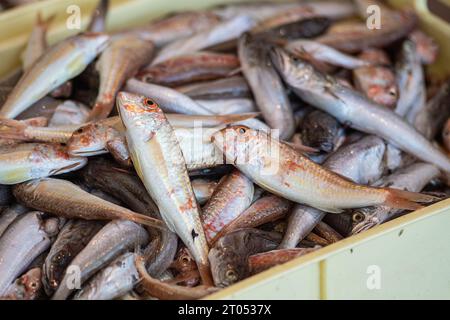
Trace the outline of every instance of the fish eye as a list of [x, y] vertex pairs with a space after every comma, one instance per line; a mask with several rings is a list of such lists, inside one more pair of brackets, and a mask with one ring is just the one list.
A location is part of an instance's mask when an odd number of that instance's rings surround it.
[[242, 127], [238, 129], [238, 130], [240, 134], [245, 134], [246, 133], [246, 129]]
[[76, 133], [80, 133], [79, 134], [83, 132], [83, 128], [78, 128], [80, 129], [76, 130]]
[[145, 99], [144, 100], [144, 104], [149, 107], [153, 107], [155, 106], [155, 102], [152, 100], [147, 98]]
[[364, 214], [363, 214], [359, 212], [352, 214], [352, 220], [356, 223], [358, 223], [364, 220], [365, 218]]
[[225, 276], [228, 280], [232, 281], [236, 281], [238, 278], [237, 273], [232, 269], [228, 269], [225, 274]]

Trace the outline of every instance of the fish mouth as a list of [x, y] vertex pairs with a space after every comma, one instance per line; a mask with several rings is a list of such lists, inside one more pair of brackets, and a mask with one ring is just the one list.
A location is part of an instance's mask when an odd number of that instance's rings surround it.
[[108, 153], [108, 150], [104, 148], [95, 149], [87, 150], [71, 150], [69, 147], [68, 153], [73, 156], [79, 156], [86, 157], [95, 156], [103, 154]]
[[80, 158], [80, 160], [79, 161], [60, 168], [51, 170], [50, 173], [50, 175], [56, 175], [73, 171], [80, 169], [86, 165], [88, 161], [87, 158]]

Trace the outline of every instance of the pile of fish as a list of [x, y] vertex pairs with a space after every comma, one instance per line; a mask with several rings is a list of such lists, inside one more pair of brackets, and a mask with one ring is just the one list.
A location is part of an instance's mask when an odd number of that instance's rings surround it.
[[[417, 29], [417, 16], [409, 9], [397, 10], [370, 0], [310, 2], [230, 4], [201, 11], [175, 13], [143, 26], [114, 33], [104, 32], [109, 1], [101, 0], [86, 31], [47, 47], [46, 33], [52, 21], [39, 16], [23, 55], [23, 67], [0, 81], [0, 295], [4, 299], [199, 299], [248, 277], [448, 197], [450, 176], [450, 81], [437, 82], [427, 77], [423, 67], [436, 61], [440, 49], [429, 36]], [[381, 29], [366, 28], [367, 7], [373, 3], [381, 7]]]

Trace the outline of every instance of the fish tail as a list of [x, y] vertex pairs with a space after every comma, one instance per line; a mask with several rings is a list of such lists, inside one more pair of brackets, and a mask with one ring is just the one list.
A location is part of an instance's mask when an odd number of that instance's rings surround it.
[[0, 118], [0, 138], [5, 139], [23, 140], [27, 140], [28, 138], [25, 132], [28, 126], [22, 121], [2, 118], [1, 120]]
[[108, 101], [110, 100], [103, 102], [96, 102], [89, 115], [87, 121], [96, 121], [101, 120], [107, 118], [111, 111], [114, 105], [114, 101]]
[[386, 188], [385, 190], [388, 192], [387, 196], [385, 200], [384, 205], [394, 208], [409, 210], [418, 210], [424, 207], [418, 203], [427, 203], [439, 200], [437, 197], [429, 195], [419, 193], [415, 192], [411, 192], [402, 190]]
[[167, 230], [167, 227], [163, 221], [158, 219], [152, 218], [148, 216], [142, 214], [134, 213], [130, 213], [126, 215], [126, 218], [134, 222], [145, 225], [151, 227], [157, 228], [163, 230]]
[[41, 27], [45, 30], [47, 30], [49, 26], [56, 16], [55, 14], [52, 15], [45, 19], [42, 16], [42, 12], [38, 12], [37, 16], [37, 20], [36, 24]]
[[213, 281], [211, 272], [210, 267], [208, 264], [205, 264], [197, 263], [198, 268], [199, 272], [202, 282], [203, 285], [210, 286], [214, 286], [214, 282]]

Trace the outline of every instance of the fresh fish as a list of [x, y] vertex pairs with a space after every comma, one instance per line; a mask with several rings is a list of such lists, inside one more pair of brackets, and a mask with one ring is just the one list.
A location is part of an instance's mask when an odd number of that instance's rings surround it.
[[36, 267], [29, 270], [24, 274], [17, 279], [8, 290], [6, 297], [7, 299], [16, 300], [35, 300], [39, 298], [42, 287], [42, 283], [41, 279], [42, 271], [40, 267]]
[[136, 262], [136, 266], [141, 279], [140, 286], [145, 292], [151, 296], [161, 300], [189, 300], [198, 299], [218, 291], [218, 288], [204, 285], [200, 285], [192, 288], [181, 286], [174, 284], [170, 284], [152, 277], [149, 275], [145, 267], [144, 259], [141, 257], [137, 257]]
[[194, 192], [194, 194], [199, 205], [204, 205], [211, 197], [218, 184], [216, 181], [211, 180], [207, 180], [200, 178], [195, 179], [191, 180], [191, 184]]
[[343, 239], [343, 236], [341, 235], [329, 225], [321, 221], [315, 226], [315, 227], [313, 231], [319, 236], [323, 238], [329, 242], [330, 244], [333, 243], [337, 242]]
[[0, 149], [0, 184], [15, 184], [33, 179], [70, 172], [82, 168], [87, 162], [88, 159], [74, 156], [70, 156], [62, 146], [54, 144], [42, 144], [31, 143], [27, 144], [22, 144], [9, 147], [4, 147]]
[[420, 58], [422, 63], [427, 65], [432, 64], [436, 61], [439, 53], [439, 48], [438, 44], [434, 40], [434, 39], [430, 37], [426, 34], [420, 30], [415, 30], [409, 35], [409, 39], [411, 39], [415, 44], [416, 49], [417, 53]]
[[255, 228], [269, 222], [275, 221], [283, 217], [292, 207], [292, 202], [274, 195], [266, 195], [256, 200], [243, 212], [232, 221], [225, 226], [217, 233], [216, 237], [212, 239], [211, 243], [214, 243], [218, 239], [236, 230], [243, 228]]
[[251, 94], [250, 90], [246, 81], [242, 76], [233, 76], [225, 78], [211, 81], [204, 81], [188, 85], [177, 87], [176, 90], [194, 99], [201, 100], [209, 100], [213, 101], [217, 99], [227, 99], [250, 98]]
[[[302, 20], [291, 22], [270, 28], [267, 30], [263, 30], [266, 29], [265, 23], [252, 30], [252, 33], [254, 33], [256, 39], [271, 38], [287, 40], [290, 40], [306, 38], [313, 38], [318, 36], [324, 33], [329, 27], [331, 23], [330, 19], [323, 17], [310, 17]], [[282, 18], [284, 20], [287, 15], [283, 15]], [[261, 30], [262, 28], [263, 32], [257, 32]]]
[[196, 100], [194, 101], [204, 108], [213, 113], [218, 114], [238, 114], [243, 113], [254, 112], [258, 111], [253, 100], [246, 98], [238, 98], [234, 99], [228, 99], [206, 100]]
[[382, 12], [381, 15], [383, 17], [380, 28], [368, 28], [366, 22], [347, 22], [337, 23], [330, 27], [325, 34], [315, 39], [317, 41], [341, 51], [353, 53], [372, 47], [385, 47], [407, 35], [416, 26], [417, 18], [412, 10], [407, 9], [400, 11], [395, 11], [388, 19], [388, 14]]
[[58, 235], [49, 252], [45, 260], [43, 267], [43, 284], [46, 292], [50, 297], [59, 286], [67, 268], [71, 262], [73, 258], [77, 256], [80, 251], [84, 249], [84, 248], [95, 234], [102, 228], [102, 224], [97, 221], [73, 220], [69, 220], [64, 226]]
[[76, 293], [74, 300], [111, 300], [123, 295], [132, 289], [139, 281], [140, 276], [136, 268], [135, 261], [137, 257], [136, 253], [127, 252], [117, 258], [106, 267], [100, 271], [84, 285], [82, 289]]
[[417, 52], [415, 43], [410, 40], [403, 41], [399, 59], [396, 65], [396, 79], [399, 92], [399, 96], [395, 111], [395, 112], [404, 118], [414, 107], [416, 104], [420, 108], [424, 106], [426, 97], [425, 92], [424, 74], [420, 58]]
[[366, 95], [366, 97], [374, 102], [392, 109], [396, 107], [398, 92], [395, 75], [390, 67], [390, 60], [384, 51], [372, 48], [364, 50], [358, 57], [362, 60], [374, 64], [371, 66], [365, 66], [353, 70], [353, 80], [357, 89]]
[[39, 12], [37, 15], [37, 20], [28, 40], [27, 46], [22, 55], [22, 68], [24, 72], [28, 71], [42, 55], [43, 55], [47, 48], [47, 42], [46, 37], [48, 28], [54, 17], [54, 15], [44, 20]]
[[[367, 136], [355, 142], [342, 147], [330, 155], [328, 159], [324, 162], [324, 167], [355, 182], [362, 184], [367, 184], [375, 182], [381, 177], [385, 170], [384, 163], [384, 156], [386, 148], [384, 141], [376, 136]], [[288, 219], [288, 223], [286, 232], [280, 245], [280, 249], [295, 248], [299, 241], [306, 237], [325, 216], [323, 211], [310, 207], [298, 204], [293, 209]]]
[[89, 110], [84, 104], [74, 101], [70, 100], [66, 100], [55, 109], [53, 114], [49, 122], [48, 126], [51, 127], [63, 126], [83, 124], [87, 121]]
[[262, 114], [267, 124], [273, 129], [279, 129], [280, 139], [289, 139], [293, 134], [295, 130], [295, 123], [292, 109], [284, 87], [276, 71], [271, 65], [270, 59], [266, 48], [266, 44], [256, 40], [253, 40], [249, 34], [245, 34], [238, 40], [238, 52], [242, 67], [242, 71], [250, 86], [255, 97], [256, 103]]
[[14, 196], [22, 203], [31, 208], [40, 208], [44, 211], [61, 217], [70, 218], [78, 218], [88, 220], [105, 220], [122, 219], [134, 221], [142, 224], [161, 229], [166, 228], [162, 221], [137, 213], [99, 198], [90, 194], [71, 182], [59, 179], [43, 178], [16, 185], [13, 191]]
[[441, 85], [438, 91], [427, 103], [424, 107], [416, 112], [415, 115], [409, 115], [415, 128], [431, 141], [441, 129], [445, 122], [450, 116], [450, 80]]
[[353, 5], [347, 2], [327, 1], [311, 2], [306, 3], [302, 2], [279, 3], [269, 2], [257, 2], [255, 3], [247, 2], [239, 4], [233, 4], [213, 9], [213, 12], [225, 19], [229, 19], [239, 14], [249, 15], [256, 20], [266, 28], [287, 23], [288, 18], [290, 22], [311, 16], [326, 16], [332, 19], [339, 19], [352, 16], [355, 12]]
[[[150, 197], [139, 178], [131, 174], [120, 169], [115, 168], [114, 164], [103, 159], [97, 159], [90, 162], [83, 173], [84, 180], [90, 185], [97, 187], [120, 199], [125, 203], [127, 207], [136, 212], [150, 216], [158, 219], [162, 218], [156, 205]], [[174, 233], [168, 230], [164, 230], [158, 231], [155, 235], [155, 230], [148, 230], [149, 234], [155, 237], [150, 248], [145, 249], [151, 251], [149, 259], [151, 263], [148, 267], [149, 273], [153, 275], [159, 275], [168, 268], [176, 252], [178, 238]]]
[[415, 210], [423, 207], [415, 202], [431, 202], [435, 198], [426, 195], [386, 188], [372, 188], [357, 184], [313, 162], [287, 145], [271, 138], [269, 134], [241, 126], [233, 126], [222, 130], [213, 135], [214, 143], [218, 149], [222, 151], [228, 162], [233, 164], [248, 177], [261, 187], [274, 194], [295, 202], [305, 204], [329, 213], [340, 213], [346, 209], [363, 207], [373, 205], [384, 205], [396, 208]]
[[248, 260], [250, 272], [252, 274], [256, 274], [278, 265], [283, 264], [294, 259], [320, 249], [320, 245], [312, 248], [302, 248], [282, 249], [274, 250], [266, 252], [256, 254], [249, 256]]
[[73, 276], [70, 270], [71, 265], [79, 268], [80, 282], [81, 285], [99, 270], [106, 266], [117, 257], [123, 253], [134, 249], [148, 242], [148, 234], [143, 228], [134, 222], [122, 220], [115, 220], [110, 222], [102, 228], [76, 256], [70, 264], [62, 280], [60, 281], [60, 285], [52, 297], [53, 300], [64, 300], [70, 295], [74, 288], [70, 281]]
[[209, 115], [213, 113], [211, 112], [185, 95], [180, 93], [173, 89], [157, 85], [142, 82], [135, 79], [129, 79], [125, 87], [125, 91], [142, 95], [153, 98], [152, 99], [163, 108], [164, 112], [169, 112], [196, 115]]
[[82, 176], [88, 185], [99, 189], [121, 200], [127, 207], [136, 212], [154, 217], [155, 219], [159, 215], [157, 207], [146, 191], [144, 186], [138, 177], [132, 174], [116, 168], [114, 163], [105, 159], [93, 159], [82, 172]]
[[[0, 240], [0, 272], [2, 276], [0, 278], [0, 296], [4, 296], [7, 292], [7, 290], [12, 283], [21, 273], [25, 271], [29, 264], [38, 256], [43, 252], [48, 249], [51, 243], [51, 238], [45, 228], [46, 221], [43, 217], [43, 213], [39, 212], [29, 212], [12, 224], [3, 235]], [[56, 218], [49, 218], [54, 220]]]
[[20, 216], [30, 211], [29, 209], [19, 204], [14, 204], [9, 207], [3, 210], [0, 214], [0, 238], [2, 235], [13, 222]]
[[86, 67], [105, 47], [109, 38], [103, 34], [81, 34], [83, 35], [74, 36], [62, 41], [48, 50], [21, 78], [0, 110], [0, 117], [10, 118], [14, 118], [44, 96], [68, 80], [80, 74]]
[[193, 35], [204, 30], [208, 30], [217, 25], [221, 20], [219, 16], [211, 12], [199, 11], [195, 12], [186, 12], [178, 13], [151, 23], [147, 26], [139, 27], [127, 31], [139, 35], [143, 40], [152, 41], [157, 46], [159, 47], [164, 45]]
[[189, 53], [196, 52], [221, 43], [238, 38], [243, 33], [250, 30], [255, 25], [255, 21], [247, 15], [239, 15], [227, 20], [226, 20], [206, 30], [198, 32], [187, 38], [175, 41], [163, 47], [151, 64], [155, 65], [171, 58]]
[[240, 229], [230, 233], [219, 239], [211, 249], [209, 253], [209, 259], [214, 280], [214, 284], [218, 287], [226, 287], [243, 279], [249, 276], [250, 272], [248, 264], [248, 257], [255, 254], [272, 250], [276, 248], [281, 238], [281, 234], [274, 232], [270, 232], [249, 228], [247, 229]]
[[125, 36], [112, 40], [108, 47], [102, 53], [96, 66], [100, 74], [100, 84], [98, 96], [94, 106], [89, 116], [89, 120], [97, 120], [105, 118], [108, 116], [115, 104], [115, 97], [117, 93], [126, 81], [137, 73], [139, 69], [149, 63], [152, 58], [154, 47], [152, 43], [141, 39], [135, 36]]
[[[380, 186], [388, 186], [392, 188], [414, 192], [419, 192], [433, 179], [439, 176], [439, 171], [435, 166], [424, 163], [416, 163], [401, 169], [388, 176], [381, 179], [373, 185]], [[370, 207], [359, 209], [353, 212], [354, 220], [355, 222], [352, 230], [349, 234], [356, 234], [382, 223], [393, 217], [401, 212], [401, 210], [383, 206], [378, 207]], [[362, 217], [359, 219], [355, 217], [355, 216]]]
[[343, 53], [333, 48], [315, 41], [300, 39], [298, 40], [290, 41], [285, 45], [285, 49], [303, 59], [317, 61], [349, 69], [353, 69], [371, 66], [371, 62]]
[[211, 283], [208, 259], [207, 260], [208, 247], [201, 223], [199, 209], [190, 182], [183, 155], [175, 134], [172, 128], [164, 114], [156, 103], [150, 99], [142, 96], [121, 92], [117, 97], [119, 113], [126, 131], [126, 138], [135, 169], [152, 198], [156, 203], [164, 220], [172, 231], [176, 232], [192, 253], [198, 265], [203, 282], [207, 285]]
[[204, 51], [191, 53], [169, 59], [157, 64], [148, 66], [141, 71], [137, 77], [138, 80], [150, 83], [173, 87], [191, 83], [197, 81], [213, 80], [226, 77], [239, 67], [239, 60], [235, 55], [218, 53]]
[[288, 218], [287, 223], [287, 228], [283, 238], [278, 248], [281, 249], [288, 249], [296, 247], [300, 240], [307, 237], [318, 223], [325, 217], [326, 213], [318, 209], [304, 205], [298, 204], [294, 206]]
[[301, 121], [300, 126], [301, 141], [305, 145], [327, 153], [328, 153], [336, 149], [343, 134], [343, 129], [337, 120], [328, 114], [318, 110], [313, 110], [305, 115]]
[[144, 252], [147, 258], [148, 263], [147, 270], [150, 275], [157, 277], [161, 276], [170, 266], [176, 254], [178, 246], [178, 236], [173, 232], [168, 230], [162, 232], [158, 235], [156, 235], [155, 239], [145, 248]]
[[346, 123], [357, 130], [382, 137], [402, 150], [411, 154], [420, 159], [434, 164], [446, 172], [450, 172], [450, 159], [434, 146], [424, 137], [411, 126], [389, 109], [383, 108], [367, 99], [359, 93], [347, 87], [341, 85], [329, 76], [325, 77], [314, 70], [312, 66], [298, 59], [296, 61], [284, 51], [275, 48], [272, 52], [272, 60], [286, 82], [294, 89], [295, 93], [305, 101], [324, 111], [329, 113], [342, 123]]
[[324, 167], [345, 177], [360, 184], [371, 184], [379, 179], [385, 173], [385, 167], [383, 159], [386, 149], [385, 141], [375, 136], [366, 136], [357, 141], [342, 147], [328, 157], [324, 164]]
[[212, 241], [221, 230], [225, 226], [238, 217], [249, 207], [252, 201], [254, 193], [254, 189], [252, 181], [250, 180], [238, 170], [234, 170], [232, 173], [226, 176], [220, 181], [213, 194], [205, 206], [203, 207], [201, 216], [203, 223], [203, 227], [207, 241], [211, 243]]
[[106, 20], [109, 7], [109, 0], [100, 0], [91, 17], [90, 23], [89, 24], [87, 28], [88, 31], [91, 32], [97, 33], [106, 31]]

